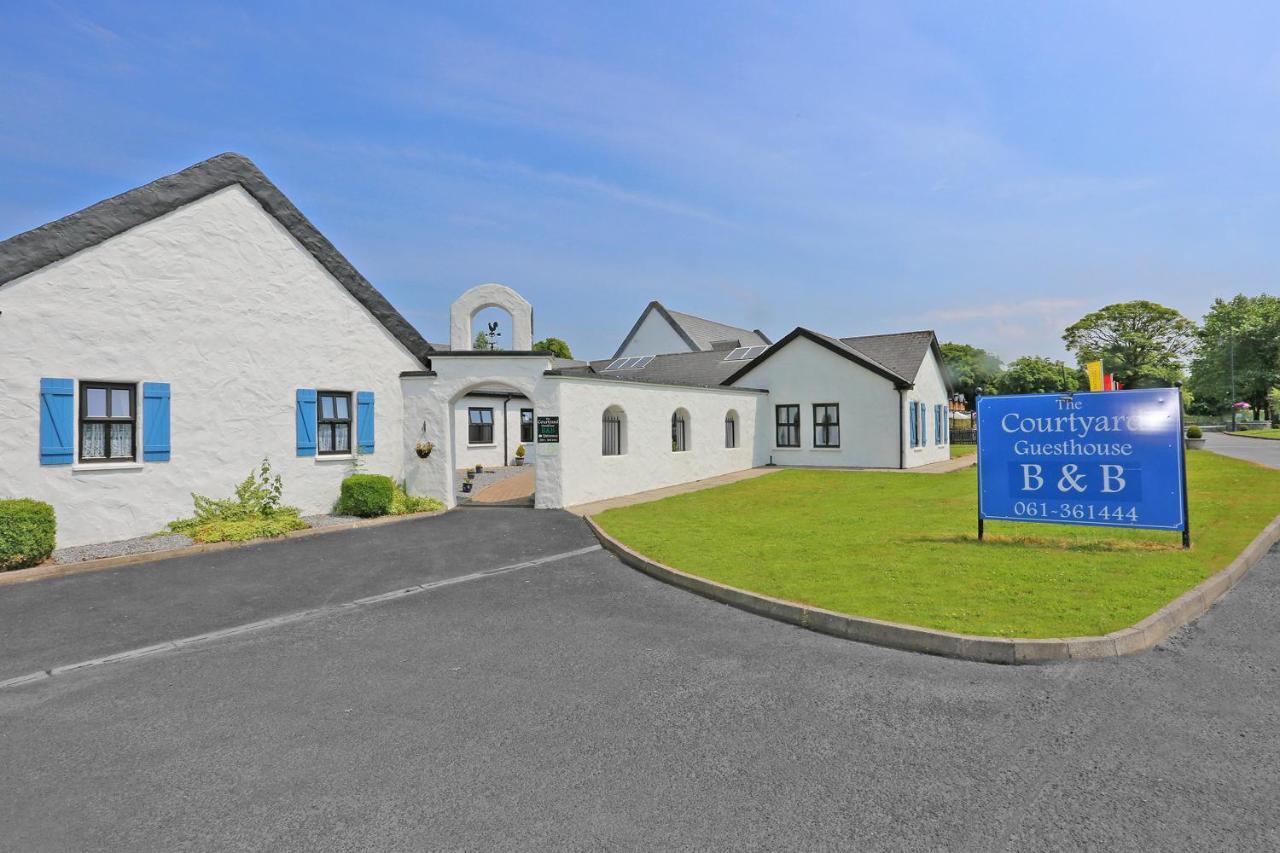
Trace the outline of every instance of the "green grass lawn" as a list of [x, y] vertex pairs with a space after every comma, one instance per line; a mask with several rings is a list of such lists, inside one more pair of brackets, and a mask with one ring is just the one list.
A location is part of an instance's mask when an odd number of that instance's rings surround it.
[[611, 535], [659, 562], [732, 586], [845, 613], [965, 633], [1015, 637], [1057, 637], [1105, 634], [1141, 620], [1229, 563], [1280, 511], [1280, 471], [1204, 451], [1187, 455], [1193, 549], [1181, 550], [1180, 533], [989, 521], [986, 542], [976, 540], [976, 469], [940, 475], [884, 472], [786, 470], [729, 485], [604, 512], [594, 518]]
[[1270, 439], [1280, 439], [1280, 428], [1272, 428], [1268, 429], [1244, 430], [1239, 431], [1239, 434], [1254, 437]]
[[976, 454], [977, 448], [976, 444], [958, 445], [950, 445], [950, 454], [951, 458], [956, 458]]

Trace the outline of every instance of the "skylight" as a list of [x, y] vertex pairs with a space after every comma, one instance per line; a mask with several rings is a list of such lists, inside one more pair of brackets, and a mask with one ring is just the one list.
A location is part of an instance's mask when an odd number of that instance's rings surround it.
[[648, 365], [655, 357], [651, 355], [646, 356], [630, 357], [618, 358], [611, 362], [608, 366], [604, 368], [605, 372], [632, 369], [642, 369]]
[[725, 357], [724, 361], [737, 361], [753, 359], [763, 353], [767, 346], [760, 345], [755, 346], [739, 347], [734, 349]]

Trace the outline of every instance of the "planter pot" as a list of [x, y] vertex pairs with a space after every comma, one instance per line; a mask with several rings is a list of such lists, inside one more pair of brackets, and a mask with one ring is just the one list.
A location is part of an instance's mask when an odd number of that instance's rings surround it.
[[1202, 437], [1200, 438], [1185, 438], [1185, 447], [1189, 450], [1196, 450], [1203, 449], [1206, 443], [1206, 439]]
[[523, 466], [525, 462], [524, 458], [520, 457], [516, 457], [513, 461], [513, 465], [518, 466]]
[[425, 459], [429, 457], [432, 451], [430, 450], [415, 449], [417, 456], [422, 459]]
[[471, 492], [473, 484], [469, 479], [462, 484], [462, 490], [465, 494]]

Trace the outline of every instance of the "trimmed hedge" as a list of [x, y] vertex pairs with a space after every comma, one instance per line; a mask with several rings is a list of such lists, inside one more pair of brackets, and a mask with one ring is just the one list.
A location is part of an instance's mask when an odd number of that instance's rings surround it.
[[342, 481], [339, 500], [336, 509], [338, 514], [368, 518], [386, 515], [392, 512], [396, 489], [394, 481], [389, 476], [372, 474], [352, 474]]
[[56, 527], [55, 511], [51, 505], [30, 499], [0, 500], [0, 571], [24, 568], [37, 565], [49, 557], [55, 547]]

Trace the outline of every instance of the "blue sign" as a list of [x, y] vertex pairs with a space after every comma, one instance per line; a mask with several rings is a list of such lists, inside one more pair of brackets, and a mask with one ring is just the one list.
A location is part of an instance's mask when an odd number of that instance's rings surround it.
[[1046, 394], [980, 397], [977, 406], [979, 494], [979, 519], [1178, 530], [1186, 530], [1180, 390], [1175, 388], [1065, 394]]

